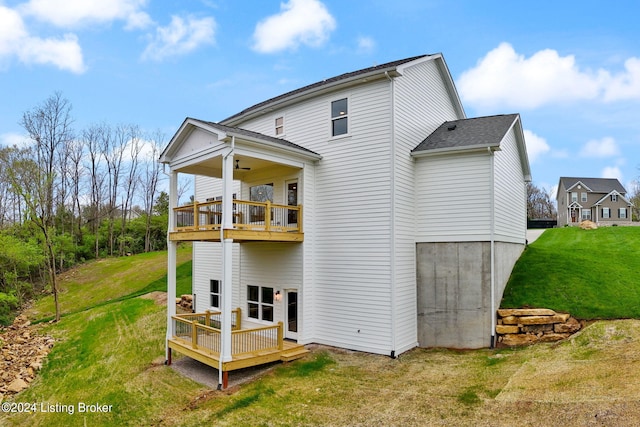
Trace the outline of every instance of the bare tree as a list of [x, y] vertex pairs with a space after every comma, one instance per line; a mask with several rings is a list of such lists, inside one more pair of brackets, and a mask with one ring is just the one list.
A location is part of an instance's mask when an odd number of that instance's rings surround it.
[[54, 203], [56, 199], [55, 189], [56, 175], [60, 173], [60, 166], [58, 162], [60, 150], [65, 144], [73, 138], [71, 111], [71, 104], [57, 92], [45, 100], [43, 104], [30, 111], [24, 113], [20, 123], [27, 132], [30, 138], [36, 144], [30, 149], [16, 151], [9, 169], [9, 176], [14, 192], [20, 195], [28, 212], [28, 219], [33, 222], [42, 233], [45, 245], [48, 271], [55, 305], [55, 320], [59, 322], [60, 314], [56, 268], [56, 251], [53, 240], [56, 234], [54, 216]]
[[632, 220], [636, 221], [640, 221], [640, 180], [636, 180], [632, 182], [632, 187], [629, 193], [629, 201], [632, 205]]
[[141, 140], [140, 131], [138, 127], [134, 125], [129, 125], [128, 159], [128, 173], [123, 186], [122, 210], [121, 221], [120, 244], [119, 249], [120, 255], [124, 255], [125, 243], [126, 224], [129, 219], [135, 193], [140, 179], [138, 174], [139, 160], [143, 145]]
[[152, 251], [151, 242], [151, 220], [153, 213], [153, 208], [158, 192], [158, 186], [161, 169], [158, 160], [164, 140], [164, 135], [158, 130], [150, 139], [151, 149], [149, 155], [145, 161], [145, 168], [141, 185], [143, 192], [143, 206], [146, 218], [145, 235], [145, 252]]
[[556, 209], [551, 196], [547, 191], [539, 188], [532, 183], [527, 183], [527, 219], [557, 219], [557, 214]]
[[102, 155], [100, 149], [101, 145], [102, 135], [105, 131], [105, 125], [92, 125], [83, 132], [82, 140], [87, 150], [87, 157], [88, 163], [87, 167], [90, 177], [90, 203], [88, 215], [88, 221], [91, 225], [91, 230], [94, 234], [95, 238], [95, 259], [99, 258], [99, 231], [101, 214], [100, 210], [103, 198], [104, 175], [102, 172]]

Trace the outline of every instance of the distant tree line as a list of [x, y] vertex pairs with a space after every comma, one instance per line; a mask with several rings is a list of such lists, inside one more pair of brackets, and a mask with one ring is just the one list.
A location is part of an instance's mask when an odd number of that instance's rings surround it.
[[[145, 135], [137, 125], [98, 123], [81, 130], [73, 129], [72, 106], [60, 93], [55, 93], [38, 106], [24, 113], [19, 122], [30, 141], [26, 146], [0, 147], [0, 324], [9, 321], [8, 313], [44, 287], [52, 292], [56, 301], [56, 318], [59, 319], [57, 273], [85, 260], [165, 249], [168, 208], [168, 195], [160, 190], [162, 171], [158, 159], [166, 140], [160, 132]], [[32, 283], [40, 283], [40, 289]]]
[[549, 192], [534, 185], [530, 181], [527, 185], [527, 219], [557, 219], [557, 212], [554, 201], [554, 197]]

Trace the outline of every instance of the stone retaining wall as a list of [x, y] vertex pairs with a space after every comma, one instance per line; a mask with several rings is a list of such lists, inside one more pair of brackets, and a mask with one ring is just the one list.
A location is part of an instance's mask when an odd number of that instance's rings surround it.
[[566, 313], [558, 313], [549, 309], [499, 309], [496, 330], [498, 345], [509, 346], [514, 346], [527, 345], [539, 342], [552, 342], [566, 339], [574, 333], [580, 330], [582, 326], [580, 322]]

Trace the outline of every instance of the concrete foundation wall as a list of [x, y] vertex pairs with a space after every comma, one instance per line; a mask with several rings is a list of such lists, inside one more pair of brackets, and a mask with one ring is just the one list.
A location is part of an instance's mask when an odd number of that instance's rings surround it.
[[[490, 242], [449, 242], [447, 243], [417, 243], [416, 249], [417, 275], [417, 302], [418, 342], [421, 347], [473, 348], [490, 347], [493, 328], [491, 306], [491, 249]], [[515, 263], [523, 249], [523, 245], [509, 243], [495, 242], [495, 290], [494, 309], [498, 308], [508, 278]]]

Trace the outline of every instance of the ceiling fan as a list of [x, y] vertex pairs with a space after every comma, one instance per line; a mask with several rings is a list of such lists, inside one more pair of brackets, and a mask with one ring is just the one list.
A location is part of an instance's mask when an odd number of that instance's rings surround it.
[[245, 167], [239, 167], [239, 160], [236, 160], [236, 165], [235, 169], [238, 170], [251, 170], [251, 168]]

